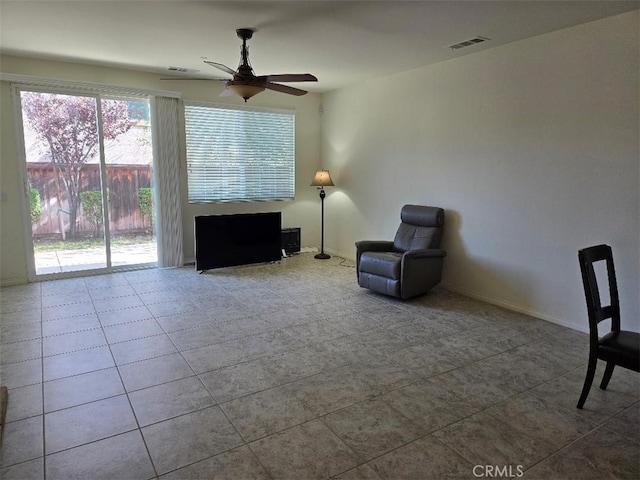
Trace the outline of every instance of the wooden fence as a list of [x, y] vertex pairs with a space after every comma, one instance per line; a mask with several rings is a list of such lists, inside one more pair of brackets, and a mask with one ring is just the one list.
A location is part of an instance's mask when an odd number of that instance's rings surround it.
[[[107, 183], [109, 194], [109, 225], [111, 234], [139, 233], [151, 230], [150, 220], [142, 215], [138, 198], [138, 189], [152, 186], [152, 171], [149, 165], [107, 165]], [[32, 225], [33, 237], [61, 237], [62, 231], [69, 232], [69, 210], [68, 195], [60, 173], [58, 182], [51, 163], [27, 163], [27, 171], [30, 187], [39, 191], [41, 212], [40, 219]], [[87, 164], [82, 167], [80, 192], [101, 190], [99, 165]], [[77, 230], [80, 236], [90, 236], [95, 230], [95, 226], [83, 216], [82, 205], [77, 214]]]

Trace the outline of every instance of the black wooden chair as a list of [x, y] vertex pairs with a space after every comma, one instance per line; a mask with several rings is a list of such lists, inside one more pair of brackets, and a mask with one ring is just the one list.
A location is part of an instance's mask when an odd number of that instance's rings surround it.
[[[590, 390], [595, 374], [598, 359], [606, 361], [606, 368], [600, 385], [601, 389], [605, 390], [611, 378], [615, 365], [638, 372], [640, 371], [640, 336], [638, 332], [620, 330], [620, 312], [619, 299], [611, 246], [605, 245], [598, 245], [580, 250], [578, 254], [587, 306], [590, 337], [590, 345], [588, 367], [583, 389], [576, 408], [582, 409]], [[608, 305], [603, 306], [593, 263], [605, 260], [610, 301]], [[599, 338], [598, 323], [611, 318], [611, 331]]]

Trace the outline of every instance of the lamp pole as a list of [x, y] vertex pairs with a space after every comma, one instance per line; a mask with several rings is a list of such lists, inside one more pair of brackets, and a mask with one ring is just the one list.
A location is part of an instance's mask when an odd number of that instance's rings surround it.
[[315, 255], [314, 258], [319, 259], [328, 259], [332, 257], [324, 252], [324, 201], [326, 194], [323, 188], [321, 186], [319, 195], [321, 199], [321, 252]]

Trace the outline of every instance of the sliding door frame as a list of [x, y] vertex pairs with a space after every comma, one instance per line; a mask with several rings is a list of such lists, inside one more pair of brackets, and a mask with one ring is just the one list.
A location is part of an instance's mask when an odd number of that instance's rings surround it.
[[[21, 205], [21, 210], [23, 221], [23, 233], [26, 244], [27, 281], [32, 282], [43, 280], [87, 276], [134, 269], [153, 268], [159, 265], [158, 254], [155, 262], [130, 265], [112, 266], [110, 223], [108, 196], [107, 170], [102, 113], [102, 100], [119, 100], [123, 101], [137, 99], [147, 101], [153, 109], [153, 97], [149, 95], [107, 91], [103, 93], [77, 88], [32, 85], [16, 83], [12, 85], [12, 94], [14, 106], [14, 120], [16, 127], [16, 140], [19, 168], [20, 181], [22, 186]], [[29, 222], [29, 184], [24, 135], [24, 122], [21, 96], [21, 92], [31, 92], [84, 97], [94, 99], [96, 107], [96, 127], [99, 140], [97, 153], [99, 157], [104, 237], [105, 259], [105, 267], [74, 270], [76, 271], [38, 274], [36, 268], [32, 226]], [[155, 172], [157, 162], [154, 148], [152, 166]], [[152, 123], [151, 134], [153, 139], [155, 130]], [[159, 240], [156, 234], [156, 245], [158, 248]]]

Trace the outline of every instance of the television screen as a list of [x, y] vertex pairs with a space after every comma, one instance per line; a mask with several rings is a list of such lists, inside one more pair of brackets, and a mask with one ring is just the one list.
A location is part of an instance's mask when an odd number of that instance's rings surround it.
[[196, 269], [201, 271], [218, 268], [240, 265], [281, 260], [281, 212], [269, 212], [266, 213], [218, 215], [200, 216], [195, 216], [195, 235]]

